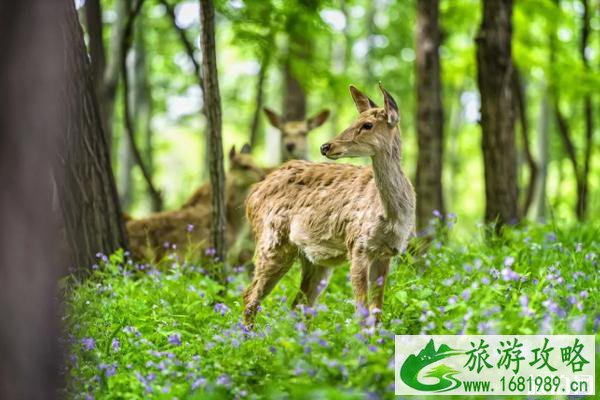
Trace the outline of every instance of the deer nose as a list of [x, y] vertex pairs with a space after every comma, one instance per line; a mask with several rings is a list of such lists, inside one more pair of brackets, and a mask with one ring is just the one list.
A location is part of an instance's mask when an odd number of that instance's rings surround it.
[[293, 143], [287, 143], [286, 145], [286, 149], [290, 152], [294, 150], [295, 148], [295, 144]]
[[320, 151], [323, 156], [326, 156], [327, 152], [330, 150], [331, 146], [329, 143], [326, 143], [322, 145], [321, 144]]

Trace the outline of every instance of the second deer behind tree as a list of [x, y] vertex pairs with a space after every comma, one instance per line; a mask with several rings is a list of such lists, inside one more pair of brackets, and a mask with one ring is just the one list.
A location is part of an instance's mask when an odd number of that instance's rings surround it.
[[380, 108], [352, 85], [350, 90], [360, 115], [349, 127], [333, 140], [321, 146], [321, 153], [329, 159], [348, 157], [371, 157], [372, 167], [325, 163], [311, 163], [304, 161], [290, 161], [271, 174], [251, 191], [246, 204], [246, 211], [255, 236], [256, 246], [254, 279], [244, 293], [244, 322], [251, 326], [260, 303], [270, 292], [299, 255], [302, 268], [301, 288], [293, 303], [312, 305], [327, 283], [333, 267], [346, 260], [351, 262], [350, 272], [357, 310], [367, 310], [368, 303], [371, 312], [378, 318], [383, 302], [383, 293], [391, 257], [405, 249], [408, 240], [414, 231], [415, 217], [415, 196], [413, 188], [401, 165], [401, 143], [398, 126], [399, 114], [396, 103], [390, 94], [381, 87], [384, 99], [384, 107]]

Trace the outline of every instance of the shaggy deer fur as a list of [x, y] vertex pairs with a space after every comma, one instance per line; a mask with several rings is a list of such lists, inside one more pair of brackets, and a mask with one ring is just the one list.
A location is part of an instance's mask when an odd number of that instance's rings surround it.
[[[196, 190], [192, 196], [184, 204], [181, 209], [156, 213], [142, 219], [126, 221], [126, 225], [132, 256], [136, 259], [160, 259], [175, 247], [175, 252], [182, 255], [191, 248], [197, 250], [203, 249], [209, 245], [211, 218], [211, 201], [212, 191], [209, 184], [205, 184]], [[227, 243], [230, 247], [243, 231], [244, 220], [243, 215], [243, 204], [251, 185], [264, 178], [267, 171], [254, 163], [249, 153], [249, 146], [245, 145], [238, 154], [233, 147], [229, 153], [230, 169], [226, 178]], [[190, 233], [187, 229], [188, 225], [194, 225]], [[164, 246], [168, 243], [169, 247]]]
[[269, 108], [263, 109], [271, 124], [281, 132], [281, 160], [285, 162], [290, 160], [297, 159], [305, 160], [308, 158], [307, 143], [307, 136], [310, 131], [322, 125], [328, 118], [330, 114], [329, 110], [325, 109], [313, 117], [306, 120], [298, 121], [291, 121], [285, 122], [282, 118]]
[[391, 257], [405, 250], [408, 239], [414, 232], [415, 216], [415, 193], [401, 166], [401, 142], [399, 137], [397, 105], [389, 93], [380, 87], [384, 97], [385, 106], [378, 109], [371, 100], [351, 85], [350, 90], [360, 114], [357, 120], [335, 139], [321, 146], [322, 154], [331, 159], [346, 157], [371, 157], [372, 167], [298, 161], [288, 162], [254, 186], [247, 200], [246, 211], [256, 239], [255, 272], [253, 280], [244, 293], [244, 322], [251, 326], [260, 303], [289, 269], [296, 257], [300, 257], [302, 272], [301, 288], [293, 303], [312, 305], [327, 283], [334, 266], [347, 259], [351, 262], [350, 274], [355, 296], [357, 310], [366, 309], [370, 290], [372, 298], [370, 304], [371, 312], [377, 317], [382, 308], [384, 287]]

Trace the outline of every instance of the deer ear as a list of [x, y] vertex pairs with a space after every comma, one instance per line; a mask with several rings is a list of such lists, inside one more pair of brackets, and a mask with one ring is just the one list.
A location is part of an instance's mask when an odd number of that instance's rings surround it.
[[281, 128], [281, 120], [279, 116], [272, 110], [266, 107], [263, 109], [271, 124], [273, 126], [279, 129]]
[[309, 130], [315, 129], [316, 128], [322, 125], [328, 118], [330, 114], [330, 112], [328, 109], [324, 109], [318, 114], [307, 120], [307, 126]]
[[375, 106], [375, 103], [371, 100], [363, 93], [354, 86], [350, 85], [349, 89], [358, 111], [361, 113]]
[[244, 144], [240, 151], [240, 154], [250, 154], [251, 152], [251, 146], [247, 143], [245, 144]]
[[398, 107], [396, 102], [391, 95], [391, 94], [384, 89], [381, 83], [379, 83], [379, 87], [383, 95], [384, 99], [384, 108], [387, 116], [387, 120], [388, 124], [392, 126], [397, 124], [399, 121], [399, 112]]
[[230, 150], [229, 155], [229, 159], [231, 160], [235, 157], [236, 153], [235, 145], [233, 145]]

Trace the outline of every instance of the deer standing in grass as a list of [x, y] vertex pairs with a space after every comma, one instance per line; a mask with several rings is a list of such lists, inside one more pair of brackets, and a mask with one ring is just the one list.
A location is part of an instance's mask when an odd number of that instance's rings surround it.
[[282, 118], [269, 108], [263, 109], [271, 124], [281, 132], [281, 158], [282, 162], [298, 159], [304, 160], [308, 159], [308, 153], [307, 136], [310, 131], [322, 125], [328, 118], [330, 114], [330, 110], [324, 109], [316, 115], [306, 120], [294, 121], [289, 121], [285, 122]]
[[397, 105], [391, 95], [380, 86], [384, 99], [384, 108], [379, 108], [365, 95], [351, 85], [350, 90], [360, 115], [349, 127], [333, 140], [321, 146], [321, 153], [329, 159], [348, 157], [371, 157], [372, 167], [300, 161], [289, 161], [252, 188], [246, 203], [246, 210], [256, 241], [255, 274], [251, 283], [244, 293], [244, 323], [251, 327], [260, 303], [289, 269], [296, 258], [300, 258], [302, 273], [300, 290], [293, 303], [312, 305], [327, 283], [333, 267], [348, 259], [351, 264], [350, 275], [358, 312], [368, 307], [377, 319], [382, 308], [385, 283], [391, 257], [403, 251], [409, 238], [414, 233], [416, 200], [412, 185], [401, 167], [401, 143], [398, 126], [399, 114]]

